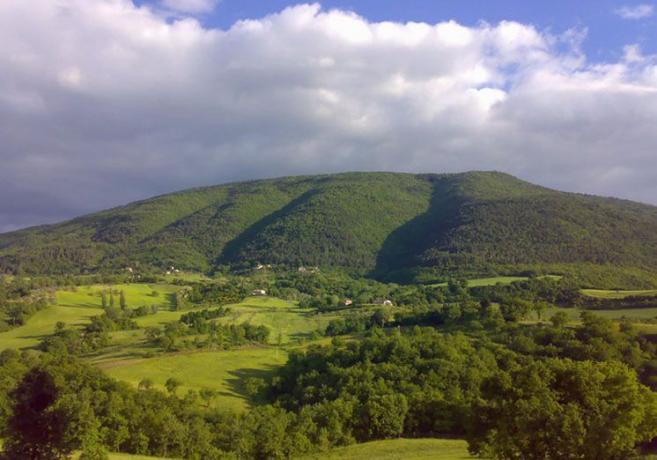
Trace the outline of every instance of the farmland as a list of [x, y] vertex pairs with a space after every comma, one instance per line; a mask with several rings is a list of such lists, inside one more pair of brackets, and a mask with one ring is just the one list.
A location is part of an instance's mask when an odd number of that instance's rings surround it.
[[621, 299], [629, 297], [653, 296], [657, 294], [657, 290], [652, 289], [650, 290], [613, 290], [591, 289], [583, 289], [581, 292], [585, 295], [596, 298], [609, 299]]
[[[57, 322], [63, 322], [70, 327], [78, 328], [88, 323], [91, 317], [103, 314], [100, 293], [111, 286], [97, 285], [92, 285], [57, 291], [54, 304], [35, 314], [29, 319], [25, 325], [0, 333], [0, 349], [9, 348], [21, 349], [35, 347], [43, 337], [52, 334]], [[129, 307], [134, 308], [145, 305], [155, 305], [164, 310], [153, 316], [161, 315], [162, 320], [170, 313], [177, 313], [166, 311], [172, 308], [173, 294], [177, 288], [166, 285], [128, 284], [118, 284], [110, 287], [115, 290], [124, 291]]]
[[[24, 325], [0, 335], [0, 343], [17, 348], [30, 348], [49, 336], [40, 349], [62, 353], [57, 341], [70, 337], [74, 346], [87, 337], [104, 337], [98, 347], [78, 348], [77, 356], [96, 372], [125, 383], [116, 391], [136, 393], [148, 407], [155, 399], [165, 411], [173, 409], [194, 419], [200, 412], [221, 422], [222, 437], [240, 423], [239, 437], [261, 436], [255, 429], [260, 420], [294, 421], [287, 430], [301, 429], [302, 413], [296, 411], [296, 401], [303, 401], [301, 408], [318, 417], [313, 423], [325, 424], [322, 404], [326, 404], [349, 436], [327, 446], [297, 451], [305, 460], [377, 458], [464, 460], [471, 458], [464, 439], [429, 439], [433, 432], [394, 421], [419, 419], [428, 393], [423, 390], [435, 384], [429, 372], [407, 373], [414, 365], [413, 356], [426, 356], [435, 362], [448, 362], [466, 381], [489, 372], [501, 372], [487, 350], [474, 347], [467, 334], [472, 326], [481, 335], [481, 326], [498, 314], [498, 328], [512, 330], [515, 322], [521, 322], [529, 340], [541, 329], [556, 327], [575, 341], [580, 340], [577, 331], [587, 324], [580, 319], [581, 309], [563, 306], [538, 309], [537, 297], [561, 284], [559, 277], [502, 277], [469, 279], [467, 290], [464, 283], [451, 290], [440, 286], [387, 284], [335, 275], [294, 275], [260, 272], [251, 277], [191, 278], [188, 284], [171, 285], [168, 275], [155, 284], [99, 284], [56, 289], [53, 304], [29, 317]], [[657, 308], [628, 308], [594, 311], [596, 315], [610, 320], [609, 334], [623, 333], [617, 325], [620, 318], [631, 318], [641, 333], [655, 333], [657, 326], [650, 322], [657, 314]], [[402, 416], [372, 430], [366, 419], [349, 411], [380, 410], [376, 404], [387, 404], [386, 415], [404, 411]], [[128, 447], [125, 452], [140, 452], [167, 457], [188, 457], [184, 446], [178, 450], [160, 449], [158, 444], [144, 451]], [[555, 327], [546, 320], [558, 312], [566, 312], [567, 322]], [[452, 382], [462, 391], [479, 396], [480, 379], [475, 386]], [[392, 391], [397, 384], [391, 375], [403, 382], [409, 393]], [[368, 397], [352, 406], [354, 399], [371, 393], [375, 395], [371, 406]], [[115, 307], [103, 308], [111, 288]], [[271, 295], [248, 295], [262, 285]], [[527, 306], [525, 316], [514, 316], [513, 308]], [[139, 458], [114, 453], [110, 458], [130, 460]], [[573, 372], [591, 373], [575, 362]], [[491, 296], [490, 311], [479, 299]], [[344, 306], [343, 299], [360, 299], [354, 305]], [[262, 449], [248, 444], [228, 449]], [[449, 427], [455, 418], [448, 416], [440, 422]], [[444, 404], [438, 392], [430, 404]], [[518, 301], [504, 296], [508, 291], [524, 300]], [[258, 450], [238, 453], [251, 459]], [[536, 312], [541, 312], [542, 328], [534, 328], [539, 319]], [[391, 299], [392, 306], [382, 306], [382, 298]], [[580, 288], [570, 288], [572, 293], [581, 296]], [[445, 432], [458, 438], [464, 432]], [[314, 434], [298, 432], [310, 440]], [[366, 442], [346, 446], [355, 439]], [[110, 450], [125, 450], [121, 445]]]
[[325, 453], [304, 457], [303, 460], [354, 460], [368, 458], [380, 460], [458, 460], [475, 459], [468, 452], [466, 443], [461, 440], [431, 439], [395, 439], [397, 440], [376, 441], [335, 449]]
[[[136, 322], [141, 329], [110, 332], [111, 345], [99, 352], [90, 354], [87, 359], [111, 375], [136, 386], [143, 379], [151, 379], [157, 388], [161, 388], [170, 376], [182, 381], [181, 394], [189, 390], [213, 389], [217, 391], [216, 404], [226, 408], [243, 410], [248, 402], [243, 389], [242, 378], [269, 374], [273, 368], [285, 362], [288, 353], [283, 349], [275, 347], [246, 347], [234, 350], [160, 354], [146, 343], [143, 328], [162, 325], [179, 319], [185, 312], [173, 310], [172, 295], [177, 287], [165, 285], [130, 284], [112, 286], [112, 289], [124, 291], [129, 308], [155, 304], [160, 308], [157, 313], [137, 318]], [[55, 304], [35, 314], [25, 325], [0, 334], [0, 347], [22, 349], [36, 346], [41, 339], [53, 333], [56, 322], [63, 321], [69, 327], [80, 328], [89, 323], [91, 317], [102, 314], [100, 292], [111, 288], [102, 284], [57, 291]], [[270, 343], [278, 345], [289, 345], [301, 343], [326, 325], [332, 316], [315, 314], [312, 310], [298, 308], [295, 304], [271, 297], [248, 297], [241, 303], [229, 305], [230, 316], [220, 319], [222, 323], [248, 323], [267, 326], [271, 330]]]
[[164, 389], [164, 384], [168, 378], [173, 377], [182, 383], [179, 391], [181, 395], [190, 390], [210, 389], [217, 391], [213, 403], [218, 407], [236, 410], [242, 410], [247, 407], [249, 401], [243, 385], [243, 379], [250, 377], [262, 378], [268, 376], [272, 370], [286, 361], [287, 352], [275, 348], [246, 347], [241, 349], [224, 351], [173, 354], [149, 359], [125, 360], [105, 363], [100, 366], [108, 375], [127, 382], [136, 387], [140, 381], [146, 378], [150, 379], [157, 388]]

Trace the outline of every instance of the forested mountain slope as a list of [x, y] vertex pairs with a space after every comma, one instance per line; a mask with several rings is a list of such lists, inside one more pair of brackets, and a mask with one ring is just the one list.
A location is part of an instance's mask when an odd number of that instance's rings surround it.
[[657, 272], [657, 208], [633, 202], [554, 191], [496, 172], [447, 174], [351, 173], [254, 181], [189, 190], [161, 196], [49, 226], [37, 227], [0, 235], [0, 270], [32, 273], [96, 271], [140, 264], [156, 267], [174, 266], [184, 269], [209, 271], [218, 266], [248, 267], [258, 262], [289, 266], [310, 265], [341, 267], [382, 276], [425, 267], [439, 273], [465, 269], [473, 271], [502, 266], [534, 266], [564, 264], [610, 265]]

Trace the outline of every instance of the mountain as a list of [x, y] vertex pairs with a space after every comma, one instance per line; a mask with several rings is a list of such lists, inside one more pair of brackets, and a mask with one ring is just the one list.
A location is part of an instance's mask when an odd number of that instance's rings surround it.
[[70, 273], [114, 269], [137, 264], [159, 267], [173, 265], [182, 269], [208, 271], [218, 266], [248, 267], [258, 262], [289, 266], [310, 265], [338, 267], [384, 277], [423, 273], [437, 275], [453, 272], [484, 273], [510, 269], [576, 271], [615, 270], [633, 274], [637, 281], [651, 279], [657, 268], [657, 207], [616, 199], [561, 192], [537, 186], [499, 172], [472, 172], [456, 174], [354, 173], [293, 177], [237, 183], [188, 190], [152, 198], [57, 224], [26, 229], [0, 235], [0, 270], [9, 272], [42, 273]]

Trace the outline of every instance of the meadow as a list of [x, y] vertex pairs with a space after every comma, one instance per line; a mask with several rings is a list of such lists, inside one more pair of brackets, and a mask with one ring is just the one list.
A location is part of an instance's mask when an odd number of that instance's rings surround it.
[[[466, 441], [455, 439], [434, 439], [430, 438], [414, 439], [402, 439], [389, 440], [368, 442], [335, 449], [326, 452], [314, 454], [298, 458], [298, 460], [359, 460], [366, 459], [389, 460], [471, 460], [477, 458], [469, 455]], [[168, 458], [114, 453], [109, 453], [109, 460], [174, 460]]]
[[350, 460], [365, 459], [390, 460], [458, 460], [475, 459], [468, 452], [466, 442], [462, 440], [440, 439], [395, 439], [391, 440], [369, 442], [331, 450], [324, 453], [303, 457], [304, 460]]
[[[90, 317], [102, 314], [102, 305], [100, 292], [110, 288], [104, 285], [92, 285], [57, 291], [54, 304], [36, 313], [22, 326], [0, 333], [0, 349], [9, 348], [22, 349], [36, 347], [42, 338], [53, 333], [57, 322], [63, 322], [69, 327], [81, 327], [90, 321]], [[128, 284], [112, 285], [112, 290], [123, 290], [129, 308], [134, 308], [145, 305], [158, 305], [162, 310], [154, 316], [178, 312], [168, 312], [173, 306], [174, 299], [173, 294], [178, 287], [166, 285]], [[118, 306], [118, 295], [116, 301]]]
[[160, 356], [155, 358], [136, 360], [120, 360], [99, 365], [108, 375], [131, 384], [136, 387], [140, 381], [146, 378], [150, 379], [156, 388], [164, 389], [164, 384], [168, 378], [173, 377], [182, 382], [177, 394], [181, 395], [190, 390], [212, 389], [216, 391], [217, 395], [212, 402], [215, 407], [238, 410], [248, 408], [249, 400], [244, 387], [244, 379], [251, 377], [261, 378], [266, 376], [278, 366], [284, 364], [287, 358], [286, 350], [276, 348], [248, 346], [239, 349], [223, 351], [179, 353]]
[[[496, 277], [492, 277], [471, 279], [467, 280], [468, 286], [469, 287], [493, 286], [499, 283], [504, 284], [509, 284], [516, 281], [524, 281], [530, 278], [527, 277], [518, 276], [500, 276]], [[431, 287], [445, 287], [449, 284], [446, 282], [430, 284]]]
[[652, 296], [657, 295], [657, 290], [613, 290], [591, 289], [582, 289], [581, 291], [583, 294], [591, 297], [607, 299], [621, 299], [632, 296]]
[[[111, 286], [113, 290], [123, 290], [129, 309], [145, 305], [156, 305], [161, 309], [156, 313], [135, 319], [141, 329], [110, 332], [111, 345], [96, 353], [86, 356], [88, 361], [105, 370], [108, 374], [137, 386], [145, 378], [152, 380], [155, 386], [162, 388], [170, 376], [182, 381], [181, 394], [191, 389], [198, 390], [206, 388], [217, 391], [217, 403], [227, 408], [244, 409], [248, 403], [243, 386], [243, 378], [263, 376], [286, 360], [287, 352], [280, 347], [252, 346], [224, 351], [200, 351], [165, 354], [146, 342], [143, 328], [178, 320], [185, 311], [174, 311], [174, 292], [180, 287], [168, 285], [127, 284]], [[229, 305], [231, 313], [220, 321], [228, 323], [248, 323], [270, 327], [270, 344], [289, 346], [302, 344], [317, 331], [324, 328], [334, 316], [315, 314], [313, 310], [299, 308], [296, 304], [281, 299], [264, 297], [247, 297], [242, 303]], [[53, 333], [57, 322], [62, 321], [69, 327], [79, 328], [88, 323], [91, 317], [102, 314], [101, 292], [110, 286], [92, 285], [57, 291], [55, 304], [35, 314], [22, 326], [0, 334], [0, 349], [9, 348], [23, 349], [35, 347], [42, 338]]]
[[[525, 281], [529, 279], [529, 277], [523, 276], [498, 276], [494, 277], [467, 279], [467, 287], [477, 287], [494, 286], [498, 284], [510, 284], [519, 281]], [[545, 275], [538, 278], [545, 278], [558, 279], [562, 277], [558, 275]], [[432, 287], [444, 287], [448, 285], [447, 281], [442, 283], [431, 284]]]
[[[638, 322], [637, 326], [643, 327], [642, 321], [653, 319], [657, 319], [657, 308], [634, 308], [607, 310], [586, 310], [578, 308], [552, 307], [542, 313], [542, 318], [545, 322], [553, 315], [558, 312], [562, 312], [566, 314], [571, 324], [576, 324], [580, 323], [580, 316], [583, 311], [587, 311], [593, 314], [612, 320], [627, 319]], [[528, 322], [536, 322], [538, 319], [535, 313], [532, 313], [528, 319]]]
[[241, 323], [246, 322], [256, 325], [263, 325], [268, 327], [271, 332], [269, 341], [273, 344], [282, 345], [302, 342], [313, 337], [313, 332], [323, 331], [330, 320], [334, 319], [336, 315], [315, 313], [315, 310], [299, 308], [296, 304], [280, 299], [269, 297], [247, 297], [244, 301], [238, 304], [228, 305], [232, 312], [226, 317], [220, 320], [227, 323]]
[[[143, 358], [154, 351], [143, 343], [143, 330], [121, 331], [112, 334], [114, 346], [100, 355], [93, 357], [92, 361], [112, 376], [136, 386], [145, 378], [150, 379], [156, 387], [163, 388], [167, 379], [173, 377], [181, 381], [180, 395], [189, 390], [213, 389], [217, 391], [214, 405], [242, 410], [249, 404], [243, 385], [246, 377], [264, 377], [287, 360], [287, 351], [279, 346], [295, 346], [302, 345], [313, 336], [313, 332], [325, 327], [334, 315], [317, 315], [311, 310], [299, 308], [296, 304], [281, 299], [264, 297], [248, 297], [238, 304], [227, 305], [231, 311], [229, 315], [218, 320], [227, 323], [248, 323], [267, 326], [271, 331], [269, 342], [273, 346], [247, 346], [237, 349], [221, 351], [196, 351], [165, 354]], [[170, 312], [166, 311], [138, 319], [140, 325], [153, 324], [157, 321], [173, 321], [185, 312]]]

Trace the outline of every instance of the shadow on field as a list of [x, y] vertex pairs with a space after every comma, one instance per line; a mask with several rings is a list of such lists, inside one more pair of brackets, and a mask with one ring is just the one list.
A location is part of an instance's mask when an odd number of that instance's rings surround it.
[[167, 300], [169, 306], [169, 310], [172, 311], [176, 311], [177, 309], [176, 301], [176, 297], [175, 293], [166, 293], [165, 296]]
[[302, 343], [306, 341], [309, 341], [315, 338], [315, 333], [311, 331], [312, 332], [296, 332], [289, 334], [288, 335], [290, 344], [291, 343]]
[[237, 396], [251, 403], [259, 403], [264, 402], [262, 395], [257, 392], [254, 393], [249, 386], [255, 387], [249, 384], [249, 379], [266, 381], [278, 367], [271, 365], [267, 365], [263, 368], [243, 368], [228, 372], [231, 377], [225, 380], [228, 387], [230, 388], [230, 392], [225, 392], [219, 393], [223, 396]]

